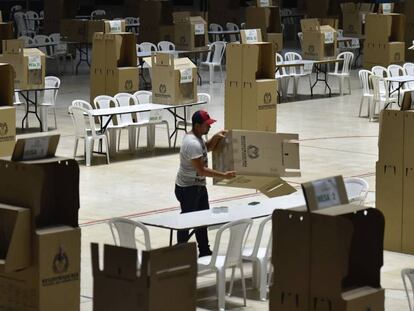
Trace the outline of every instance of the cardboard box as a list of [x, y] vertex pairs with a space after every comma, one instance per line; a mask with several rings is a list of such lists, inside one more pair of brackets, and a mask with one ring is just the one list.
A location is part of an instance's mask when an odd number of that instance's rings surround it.
[[0, 58], [0, 61], [4, 63], [8, 63], [12, 65], [15, 72], [14, 87], [20, 89], [36, 89], [44, 87], [45, 71], [45, 55], [40, 50], [31, 48], [29, 49], [24, 48], [24, 44], [23, 40], [3, 40], [3, 54]]
[[182, 58], [174, 59], [174, 55], [159, 52], [152, 56], [151, 60], [152, 66], [151, 70], [152, 74], [152, 90], [153, 94], [152, 99], [154, 103], [175, 105], [187, 103], [192, 103], [197, 101], [197, 68], [189, 58]]
[[380, 115], [380, 123], [378, 143], [379, 151], [379, 161], [386, 163], [399, 164], [403, 163], [404, 149], [404, 112], [394, 110], [384, 110]]
[[92, 20], [70, 19], [62, 19], [61, 22], [61, 30], [62, 36], [67, 37], [69, 41], [84, 43], [92, 43], [93, 37], [95, 32], [105, 32], [105, 22], [102, 20]]
[[406, 49], [405, 46], [405, 42], [390, 42], [386, 43], [366, 42], [364, 46], [364, 67], [371, 69], [374, 65], [381, 65], [386, 67], [391, 64], [404, 64], [405, 60], [405, 53]]
[[[104, 245], [104, 263], [103, 270], [100, 269], [99, 250], [98, 244], [91, 243], [92, 260], [94, 301], [93, 310], [98, 311], [135, 310], [150, 311], [175, 310], [192, 311], [196, 310], [197, 253], [195, 243], [187, 243], [174, 246], [142, 252], [142, 265], [140, 262], [140, 272], [137, 276], [137, 263], [138, 255], [135, 249]], [[162, 292], [162, 299], [159, 298]]]
[[115, 33], [124, 32], [126, 31], [125, 24], [125, 20], [112, 20], [110, 21], [104, 21], [104, 32], [107, 33]]
[[[56, 310], [73, 311], [80, 310], [80, 229], [64, 226], [59, 226], [36, 230], [35, 234], [32, 241], [32, 249], [25, 249], [25, 252], [32, 250], [32, 254], [30, 257], [32, 261], [30, 266], [21, 270], [7, 273], [0, 271], [0, 308], [7, 310], [48, 311]], [[30, 228], [24, 228], [29, 232]]]
[[252, 44], [260, 42], [264, 42], [263, 41], [262, 33], [260, 29], [241, 29], [240, 32], [241, 43], [244, 44]]
[[[136, 47], [136, 43], [135, 34], [126, 32], [127, 33], [108, 33], [104, 35], [105, 45], [105, 67], [111, 69], [122, 67], [137, 67]], [[99, 53], [99, 49], [97, 52]]]
[[229, 179], [223, 179], [213, 178], [213, 184], [216, 185], [243, 188], [255, 189], [261, 191], [265, 196], [272, 197], [289, 194], [296, 191], [293, 187], [283, 181], [280, 177], [287, 177], [300, 176], [299, 151], [298, 134], [284, 134], [267, 132], [236, 130], [231, 130], [213, 152], [213, 169], [220, 171], [237, 171], [237, 178]]
[[0, 78], [2, 82], [2, 86], [0, 89], [0, 107], [3, 106], [13, 106], [14, 104], [14, 71], [13, 67], [9, 64], [4, 63], [0, 63]]
[[[347, 204], [346, 191], [342, 180], [342, 186], [335, 188], [341, 198], [340, 203], [330, 207], [320, 208], [308, 206], [308, 210], [301, 208], [286, 210], [276, 210], [273, 214], [273, 234], [272, 261], [278, 281], [270, 289], [270, 310], [337, 310], [341, 311], [364, 310], [384, 310], [384, 291], [381, 287], [380, 280], [380, 270], [383, 264], [383, 249], [382, 242], [384, 226], [384, 218], [380, 211], [370, 208]], [[322, 193], [319, 183], [323, 181], [317, 181], [315, 186], [319, 190], [312, 189], [312, 183], [304, 184], [305, 197], [318, 197]]]
[[191, 16], [184, 19], [175, 21], [175, 35], [175, 44], [177, 49], [186, 50], [192, 50], [198, 47], [205, 47], [208, 42], [208, 30], [206, 21], [200, 16]]
[[395, 41], [400, 42], [405, 42], [405, 31], [406, 19], [405, 15], [399, 14], [368, 14], [366, 17], [366, 42], [384, 43], [393, 42]]
[[[169, 1], [139, 1], [139, 10], [140, 24], [145, 27], [150, 26], [171, 25], [173, 24], [173, 4]], [[124, 16], [131, 16], [129, 14]]]
[[322, 25], [327, 25], [331, 27], [337, 31], [339, 27], [339, 20], [336, 18], [318, 18], [319, 24]]
[[16, 137], [16, 108], [8, 106], [0, 106], [0, 157], [9, 156], [12, 154], [14, 148]]
[[264, 38], [266, 33], [282, 33], [281, 22], [280, 11], [279, 7], [247, 7], [246, 10], [246, 28], [250, 29], [254, 29], [258, 28], [262, 30], [261, 31]]
[[242, 103], [242, 84], [241, 80], [226, 80], [225, 85], [225, 105], [224, 109], [225, 111], [224, 115], [225, 129], [229, 130], [232, 129], [242, 129], [242, 111], [241, 107]]
[[[13, 39], [15, 38], [15, 36], [13, 28], [13, 23], [11, 22], [0, 22], [0, 41]], [[2, 45], [0, 48], [0, 55], [2, 52]]]
[[302, 19], [301, 23], [303, 35], [302, 49], [302, 53], [305, 59], [320, 60], [336, 57], [337, 51], [337, 33], [335, 29], [330, 26], [326, 25], [320, 26], [318, 19]]
[[159, 41], [167, 41], [174, 42], [175, 34], [175, 29], [174, 25], [165, 25], [163, 26], [159, 26], [159, 30], [160, 34], [159, 37]]
[[343, 17], [342, 22], [342, 27], [345, 35], [365, 35], [365, 19], [367, 14], [372, 13], [374, 9], [374, 5], [369, 3], [358, 3], [349, 2], [345, 3], [341, 3], [342, 17]]
[[117, 67], [119, 68], [110, 69], [108, 68], [106, 72], [105, 85], [106, 95], [113, 96], [121, 92], [131, 93], [135, 93], [139, 88], [138, 82], [139, 70], [137, 67]]
[[274, 52], [281, 52], [283, 49], [283, 33], [267, 33], [267, 37], [266, 41], [272, 43]]

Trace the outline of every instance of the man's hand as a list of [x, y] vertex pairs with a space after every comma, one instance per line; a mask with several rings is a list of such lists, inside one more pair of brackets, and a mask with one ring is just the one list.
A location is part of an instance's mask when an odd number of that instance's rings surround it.
[[224, 176], [222, 176], [226, 179], [230, 179], [236, 177], [236, 172], [234, 171], [226, 171], [225, 173], [224, 171]]
[[216, 137], [220, 139], [225, 138], [225, 137], [228, 132], [227, 130], [223, 130], [219, 132], [214, 135]]

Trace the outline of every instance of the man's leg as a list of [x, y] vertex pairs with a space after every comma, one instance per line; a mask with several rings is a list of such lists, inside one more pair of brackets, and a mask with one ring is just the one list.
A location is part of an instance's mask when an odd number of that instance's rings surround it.
[[[208, 239], [208, 234], [207, 229], [205, 226], [204, 228], [200, 228], [195, 231], [196, 238], [198, 245], [200, 257], [203, 256], [211, 255], [211, 252]], [[208, 195], [206, 187], [199, 187], [198, 190], [198, 198], [197, 211], [205, 210], [209, 209], [209, 206]]]
[[[182, 187], [175, 185], [175, 194], [177, 199], [180, 203], [181, 209], [181, 213], [186, 213], [194, 211], [197, 204], [197, 186], [186, 187]], [[177, 233], [177, 243], [184, 243], [188, 242], [189, 238], [189, 230], [178, 230]]]

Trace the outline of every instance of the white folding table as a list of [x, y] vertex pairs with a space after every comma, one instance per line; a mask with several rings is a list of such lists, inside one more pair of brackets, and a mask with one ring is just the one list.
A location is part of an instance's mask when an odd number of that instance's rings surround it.
[[[389, 84], [389, 93], [390, 95], [395, 92], [398, 92], [398, 106], [400, 103], [400, 97], [401, 89], [405, 83], [414, 81], [414, 76], [410, 75], [404, 75], [400, 76], [390, 77], [385, 79]], [[391, 89], [391, 84], [394, 83], [398, 83], [398, 87], [396, 89], [392, 90]]]

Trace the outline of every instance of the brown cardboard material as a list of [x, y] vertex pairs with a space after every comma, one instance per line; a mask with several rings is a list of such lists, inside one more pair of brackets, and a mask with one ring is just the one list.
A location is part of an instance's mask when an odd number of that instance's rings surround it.
[[14, 100], [14, 70], [12, 66], [10, 64], [0, 63], [0, 78], [2, 82], [2, 86], [0, 89], [0, 107], [3, 106], [13, 106]]
[[[194, 311], [196, 307], [196, 287], [197, 267], [196, 248], [195, 243], [187, 243], [143, 252], [141, 268], [137, 276], [137, 250], [109, 245], [104, 245], [104, 266], [102, 271], [99, 266], [99, 245], [92, 242], [91, 246], [94, 283], [94, 300], [93, 311], [133, 310], [152, 311], [173, 310]], [[160, 300], [160, 293], [164, 294]]]
[[31, 48], [28, 49], [24, 48], [24, 44], [23, 40], [3, 40], [3, 54], [0, 58], [0, 62], [11, 64], [15, 72], [14, 87], [21, 89], [36, 89], [44, 87], [45, 69], [45, 55], [40, 50]]
[[1, 235], [0, 244], [0, 273], [7, 273], [19, 270], [28, 267], [30, 264], [31, 259], [30, 252], [30, 244], [31, 240], [30, 233], [31, 232], [30, 225], [31, 219], [29, 210], [8, 205], [0, 204], [0, 237]]
[[372, 13], [374, 9], [374, 5], [369, 3], [358, 3], [348, 2], [346, 3], [342, 3], [341, 6], [343, 21], [343, 29], [345, 35], [365, 35], [365, 19], [367, 14]]
[[301, 23], [303, 35], [302, 50], [303, 57], [307, 59], [318, 60], [323, 60], [323, 59], [336, 57], [337, 51], [337, 33], [335, 29], [330, 26], [326, 25], [321, 25], [317, 19], [302, 19]]
[[106, 68], [112, 69], [120, 67], [137, 67], [136, 47], [136, 43], [135, 34], [131, 33], [108, 33], [104, 35], [105, 45], [105, 64]]
[[234, 129], [242, 129], [242, 111], [241, 107], [242, 103], [242, 84], [241, 80], [227, 80], [225, 83], [225, 115], [224, 113], [225, 121], [225, 129], [229, 130]]
[[[140, 22], [142, 26], [146, 27], [150, 26], [171, 25], [173, 24], [173, 4], [169, 1], [139, 1], [139, 13], [138, 17], [140, 17]], [[124, 16], [130, 16], [128, 11], [128, 14]]]
[[405, 15], [399, 14], [368, 14], [366, 17], [366, 32], [367, 41], [371, 42], [386, 43], [394, 41], [405, 42], [405, 29], [406, 19]]
[[274, 52], [281, 52], [283, 49], [283, 33], [267, 33], [267, 37], [266, 41], [272, 43]]
[[403, 164], [404, 140], [404, 113], [400, 111], [385, 110], [380, 113], [380, 124], [378, 144], [379, 148], [379, 161], [381, 162], [393, 164]]
[[0, 308], [14, 310], [41, 311], [51, 311], [56, 310], [71, 311], [80, 309], [80, 229], [66, 226], [59, 226], [42, 229], [37, 229], [33, 237], [32, 254], [32, 264], [27, 268], [17, 271], [9, 273], [0, 272], [0, 287], [7, 290], [0, 291]]
[[105, 32], [105, 22], [102, 20], [92, 20], [70, 19], [62, 19], [61, 22], [61, 32], [63, 36], [68, 38], [68, 40], [76, 42], [85, 43], [91, 43], [95, 32]]
[[151, 70], [152, 74], [152, 90], [153, 94], [152, 99], [154, 103], [175, 105], [180, 104], [196, 102], [197, 100], [197, 67], [187, 58], [174, 59], [174, 56], [168, 53], [163, 53], [159, 52], [152, 56], [151, 60], [152, 66]]
[[24, 163], [29, 164], [34, 164], [44, 162], [49, 162], [59, 160], [55, 155], [58, 145], [60, 137], [60, 134], [56, 134], [54, 135], [42, 135], [25, 138], [21, 138], [17, 140], [14, 149], [13, 153], [11, 157], [11, 161]]
[[213, 184], [217, 185], [244, 188], [252, 188], [260, 191], [268, 197], [274, 197], [291, 193], [297, 191], [279, 177], [287, 177], [300, 176], [299, 151], [299, 145], [296, 141], [298, 140], [298, 134], [285, 134], [266, 132], [236, 130], [232, 130], [227, 133], [226, 137], [213, 152], [213, 168], [220, 171], [237, 171], [237, 177], [233, 179], [223, 179], [213, 178]]
[[159, 41], [167, 41], [174, 42], [175, 34], [175, 26], [173, 25], [165, 25], [163, 26], [159, 26], [159, 33], [160, 33], [159, 37]]
[[0, 108], [0, 157], [9, 156], [12, 154], [14, 148], [16, 136], [16, 107], [5, 106]]
[[246, 10], [246, 28], [251, 29], [256, 29], [256, 28], [260, 29], [264, 37], [268, 33], [282, 33], [281, 22], [280, 11], [279, 7], [247, 7]]
[[200, 16], [191, 16], [184, 19], [179, 22], [175, 21], [175, 30], [174, 28], [175, 44], [177, 49], [186, 50], [193, 50], [194, 48], [203, 47], [207, 45], [208, 41], [208, 30], [206, 21]]
[[[15, 36], [13, 28], [13, 23], [11, 22], [0, 22], [0, 41], [6, 40], [15, 39]], [[2, 53], [2, 45], [0, 48], [0, 53]]]
[[244, 44], [254, 44], [259, 42], [263, 42], [263, 40], [262, 33], [260, 29], [243, 29], [241, 30], [240, 31], [240, 35], [241, 43]]
[[112, 69], [107, 69], [106, 74], [105, 83], [106, 95], [113, 96], [118, 93], [122, 92], [133, 93], [137, 91], [139, 87], [138, 84], [138, 79], [139, 71], [137, 67], [122, 67], [118, 68]]

